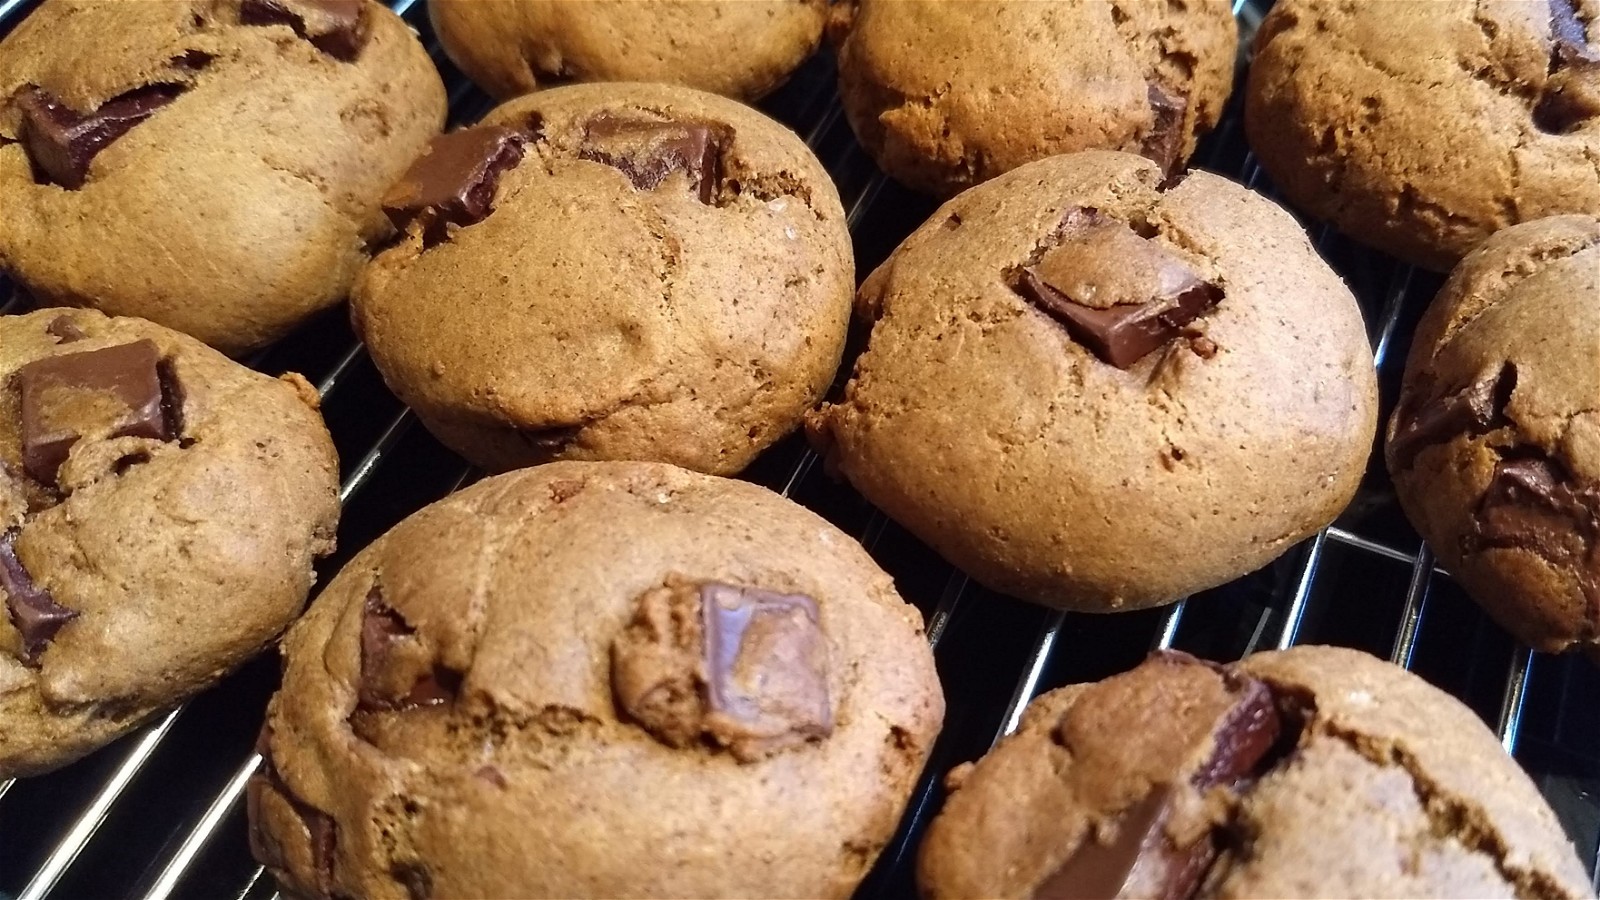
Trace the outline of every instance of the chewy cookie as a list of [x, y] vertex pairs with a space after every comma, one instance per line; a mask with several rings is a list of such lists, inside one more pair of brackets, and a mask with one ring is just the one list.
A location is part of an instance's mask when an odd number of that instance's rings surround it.
[[678, 84], [739, 99], [754, 100], [777, 88], [817, 49], [828, 14], [828, 0], [588, 0], [578, 3], [562, 0], [428, 0], [434, 30], [454, 63], [486, 91], [501, 99], [571, 82], [645, 82]]
[[1289, 215], [1269, 201], [1217, 176], [1196, 172], [1169, 189], [1155, 163], [1128, 154], [1096, 151], [1034, 162], [947, 202], [861, 285], [857, 311], [872, 323], [870, 338], [841, 400], [810, 417], [814, 437], [829, 459], [865, 496], [983, 584], [1068, 610], [1113, 611], [1156, 605], [1229, 580], [1261, 566], [1330, 521], [1353, 497], [1376, 429], [1376, 381], [1359, 308]]
[[270, 642], [301, 610], [312, 582], [312, 560], [332, 550], [338, 513], [337, 462], [311, 387], [295, 374], [277, 381], [239, 366], [196, 341], [147, 322], [79, 310], [45, 309], [23, 316], [0, 317], [0, 651], [0, 779], [39, 773], [70, 762], [130, 730], [150, 715], [207, 687]]
[[1149, 0], [962, 0], [857, 0], [839, 45], [839, 90], [845, 112], [860, 142], [890, 176], [915, 189], [946, 197], [1022, 164], [1053, 155], [1091, 149], [1117, 149], [1143, 154], [1172, 174], [1182, 169], [1200, 136], [1216, 125], [1231, 90], [1238, 34], [1228, 0], [1162, 3]]
[[940, 725], [944, 704], [919, 617], [857, 544], [823, 520], [761, 488], [656, 464], [564, 462], [492, 478], [422, 510], [367, 548], [340, 573], [287, 638], [284, 684], [270, 705], [261, 748], [266, 764], [248, 791], [253, 851], [289, 891], [304, 897], [846, 897], [891, 835]]
[[1600, 217], [1562, 216], [1521, 224], [1496, 234], [1461, 262], [1419, 323], [1395, 414], [1388, 427], [1387, 458], [1402, 507], [1443, 563], [1504, 628], [1540, 651], [1580, 648], [1600, 658], [1600, 365]]
[[442, 83], [413, 33], [389, 10], [370, 0], [48, 0], [0, 44], [0, 262], [42, 304], [93, 307], [112, 314], [140, 316], [199, 338], [236, 356], [275, 340], [312, 314], [342, 301], [372, 242], [391, 232], [377, 204], [381, 194], [441, 127], [446, 104]]
[[1499, 228], [1558, 213], [1600, 213], [1600, 26], [1600, 0], [1556, 0], [1391, 2], [1335, 0], [1279, 0], [1259, 29], [1246, 97], [1245, 126], [1251, 146], [1286, 198], [1357, 239], [1414, 264], [1443, 272]]
[[1178, 652], [1160, 652], [1132, 671], [1097, 683], [1069, 686], [1040, 696], [1026, 710], [1020, 728], [977, 763], [956, 768], [949, 777], [950, 797], [921, 845], [918, 879], [925, 898], [1214, 897], [1593, 897], [1584, 870], [1556, 818], [1533, 784], [1468, 707], [1404, 670], [1354, 650], [1308, 646], [1261, 654], [1225, 668]]
[[441, 137], [383, 201], [407, 236], [366, 268], [353, 293], [354, 322], [388, 383], [441, 441], [481, 467], [502, 470], [560, 458], [660, 460], [719, 475], [739, 471], [760, 451], [793, 430], [830, 384], [842, 353], [854, 280], [852, 249], [838, 195], [822, 166], [795, 134], [740, 103], [685, 88], [654, 85], [578, 85], [542, 92], [505, 104], [474, 128]]

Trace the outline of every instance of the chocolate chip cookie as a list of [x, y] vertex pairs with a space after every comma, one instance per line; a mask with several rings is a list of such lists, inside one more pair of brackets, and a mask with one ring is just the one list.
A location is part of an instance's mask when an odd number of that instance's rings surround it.
[[829, 385], [841, 357], [854, 280], [852, 249], [838, 194], [821, 165], [796, 135], [745, 105], [687, 88], [661, 85], [576, 85], [538, 93], [505, 104], [472, 129], [442, 136], [383, 201], [407, 236], [363, 271], [353, 294], [354, 322], [388, 383], [441, 441], [481, 467], [500, 470], [561, 458], [660, 460], [719, 475], [739, 471], [760, 451], [793, 430]]
[[1217, 124], [1232, 86], [1238, 32], [1227, 0], [1162, 3], [1145, 0], [965, 0], [855, 0], [853, 17], [843, 24], [838, 54], [840, 95], [848, 118], [862, 144], [889, 175], [915, 189], [946, 197], [1032, 160], [1086, 149], [1116, 149], [1143, 154], [1171, 173], [1181, 170], [1200, 136]]
[[442, 83], [412, 31], [388, 9], [366, 0], [47, 0], [0, 43], [0, 250], [0, 263], [44, 305], [90, 306], [115, 315], [139, 316], [192, 335], [234, 356], [271, 342], [314, 313], [342, 301], [366, 254], [366, 245], [391, 233], [378, 197], [441, 128], [446, 104]]
[[277, 380], [249, 371], [188, 337], [144, 321], [79, 310], [45, 309], [27, 315], [0, 317], [0, 671], [0, 779], [43, 772], [69, 762], [133, 729], [148, 716], [205, 688], [265, 646], [301, 611], [313, 579], [312, 561], [332, 550], [337, 516], [337, 462], [311, 387], [295, 374]]
[[1502, 626], [1533, 647], [1552, 652], [1578, 647], [1600, 658], [1600, 369], [1595, 364], [1600, 332], [1600, 217], [1564, 216], [1524, 223], [1494, 235], [1460, 264], [1427, 311], [1417, 331], [1398, 407], [1388, 427], [1387, 459], [1403, 508], [1443, 563]]
[[760, 488], [658, 464], [562, 462], [491, 478], [411, 516], [352, 560], [288, 635], [283, 686], [270, 705], [260, 747], [266, 762], [248, 791], [253, 851], [287, 890], [304, 897], [846, 897], [891, 835], [940, 725], [943, 701], [919, 616], [855, 542], [818, 517]]
[[1258, 655], [1226, 668], [1175, 652], [1160, 652], [1127, 674], [1047, 693], [1030, 704], [1019, 729], [978, 762], [951, 772], [949, 800], [928, 831], [919, 860], [919, 883], [928, 900], [951, 898], [1186, 897], [1593, 897], [1585, 873], [1552, 810], [1471, 709], [1402, 669], [1351, 649], [1308, 646]]
[[571, 82], [647, 82], [679, 84], [739, 99], [754, 100], [779, 86], [817, 49], [827, 16], [828, 0], [590, 0], [581, 4], [561, 0], [429, 0], [433, 28], [454, 63], [487, 92], [501, 99]]
[[1400, 3], [1280, 0], [1258, 31], [1245, 106], [1245, 126], [1252, 148], [1285, 196], [1358, 240], [1419, 266], [1446, 271], [1492, 233], [1516, 223], [1562, 213], [1600, 213], [1600, 4], [1600, 0], [1524, 0], [1490, 3], [1449, 0]]
[[1376, 429], [1376, 387], [1371, 357], [1358, 305], [1290, 216], [1269, 201], [1217, 176], [1198, 172], [1168, 188], [1156, 163], [1125, 153], [1090, 151], [1029, 164], [948, 202], [864, 282], [858, 312], [872, 323], [869, 342], [840, 401], [811, 416], [812, 434], [829, 459], [866, 497], [976, 579], [997, 590], [1069, 610], [1116, 611], [1160, 604], [1248, 573], [1328, 523], [1352, 499]]

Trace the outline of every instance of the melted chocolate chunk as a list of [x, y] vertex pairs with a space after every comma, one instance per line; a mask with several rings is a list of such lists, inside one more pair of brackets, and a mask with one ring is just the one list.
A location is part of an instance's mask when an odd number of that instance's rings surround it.
[[1503, 411], [1516, 385], [1516, 369], [1510, 363], [1460, 389], [1430, 398], [1412, 409], [1402, 408], [1394, 435], [1390, 442], [1390, 453], [1399, 468], [1409, 468], [1425, 447], [1447, 442], [1462, 434], [1479, 435], [1486, 433], [1504, 421]]
[[1537, 127], [1548, 133], [1563, 134], [1575, 130], [1581, 123], [1600, 115], [1600, 51], [1590, 44], [1584, 22], [1578, 17], [1576, 5], [1570, 0], [1549, 0], [1551, 28], [1551, 45], [1548, 78], [1543, 91], [1533, 110], [1533, 118]]
[[[358, 688], [358, 697], [361, 711], [399, 710], [450, 703], [458, 695], [462, 679], [461, 675], [436, 663], [430, 666], [406, 666], [403, 655], [415, 656], [421, 649], [413, 628], [406, 623], [396, 611], [383, 602], [376, 586], [369, 593], [364, 602], [361, 636], [361, 676]], [[403, 683], [397, 689], [396, 678], [415, 668], [421, 669], [406, 687]], [[409, 654], [404, 653], [407, 646], [413, 651]]]
[[22, 565], [16, 554], [15, 543], [20, 531], [12, 529], [0, 534], [0, 592], [4, 592], [9, 619], [22, 638], [23, 661], [30, 666], [37, 665], [40, 656], [62, 627], [77, 617], [80, 613], [57, 604], [50, 593], [37, 585]]
[[[1122, 897], [1137, 869], [1141, 865], [1161, 864], [1171, 849], [1163, 830], [1170, 808], [1170, 790], [1163, 787], [1154, 790], [1121, 814], [1110, 842], [1102, 843], [1098, 835], [1089, 837], [1065, 863], [1038, 886], [1032, 896], [1037, 900], [1070, 900]], [[1155, 897], [1184, 896], [1163, 891]]]
[[608, 165], [621, 171], [638, 190], [655, 190], [674, 172], [683, 172], [702, 203], [710, 204], [715, 196], [721, 173], [722, 138], [710, 124], [694, 122], [665, 122], [621, 118], [603, 113], [587, 122], [580, 158]]
[[243, 0], [240, 9], [241, 24], [257, 26], [282, 25], [291, 28], [298, 37], [309, 42], [326, 55], [345, 62], [355, 61], [368, 38], [368, 27], [364, 0]]
[[425, 247], [436, 244], [448, 238], [447, 223], [463, 227], [482, 221], [492, 211], [495, 192], [501, 176], [522, 161], [525, 151], [526, 137], [508, 128], [488, 124], [439, 136], [432, 141], [428, 150], [386, 194], [382, 202], [383, 209], [397, 228], [403, 230], [414, 220], [422, 222]]
[[15, 376], [19, 387], [23, 462], [28, 474], [45, 485], [55, 486], [58, 470], [78, 440], [138, 437], [171, 441], [176, 435], [176, 406], [164, 388], [159, 352], [152, 340], [142, 340], [129, 344], [49, 357], [25, 365]]
[[1171, 91], [1157, 82], [1151, 80], [1148, 84], [1148, 100], [1153, 114], [1153, 123], [1142, 144], [1140, 154], [1160, 165], [1165, 173], [1171, 174], [1177, 165], [1183, 145], [1183, 124], [1189, 100], [1183, 94]]
[[1551, 70], [1578, 62], [1600, 62], [1600, 53], [1590, 46], [1585, 24], [1578, 15], [1577, 4], [1572, 0], [1549, 0], [1552, 50]]
[[1478, 506], [1474, 532], [1468, 536], [1468, 549], [1497, 548], [1516, 548], [1528, 550], [1553, 563], [1571, 566], [1588, 595], [1600, 594], [1600, 485], [1578, 482], [1558, 463], [1545, 457], [1509, 458], [1496, 465], [1490, 484]]
[[1212, 309], [1224, 297], [1221, 288], [1204, 281], [1186, 262], [1160, 244], [1140, 236], [1123, 223], [1106, 219], [1091, 210], [1076, 219], [1069, 217], [1060, 243], [1045, 252], [1037, 263], [1020, 270], [1015, 290], [1063, 325], [1071, 337], [1107, 363], [1125, 370], [1185, 331], [1189, 324]]
[[46, 327], [46, 332], [56, 338], [58, 343], [70, 343], [87, 337], [86, 333], [81, 330], [69, 316], [61, 315], [52, 320]]
[[709, 582], [700, 591], [704, 621], [707, 700], [713, 732], [725, 739], [789, 742], [832, 734], [833, 722], [827, 679], [826, 639], [821, 630], [816, 602], [810, 597]]
[[44, 181], [74, 190], [83, 187], [92, 159], [105, 148], [179, 96], [185, 89], [183, 85], [155, 84], [128, 91], [109, 100], [91, 112], [80, 113], [67, 107], [46, 90], [29, 84], [18, 91], [15, 100], [21, 113], [20, 138], [35, 168]]

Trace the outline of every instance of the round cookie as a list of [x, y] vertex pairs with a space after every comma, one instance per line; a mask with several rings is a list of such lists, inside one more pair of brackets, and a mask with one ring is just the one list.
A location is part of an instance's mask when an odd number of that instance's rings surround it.
[[1231, 90], [1238, 37], [1228, 0], [1163, 3], [1140, 0], [1006, 0], [1002, 2], [947, 2], [943, 0], [857, 0], [838, 49], [840, 98], [859, 141], [890, 176], [915, 189], [945, 197], [1036, 159], [1082, 150], [1107, 149], [1140, 153], [1159, 162], [1168, 173], [1180, 172], [1200, 136], [1217, 124]]
[[828, 0], [590, 0], [581, 4], [560, 0], [428, 0], [434, 30], [453, 62], [489, 94], [502, 99], [569, 82], [643, 82], [679, 84], [739, 99], [754, 100], [777, 88], [817, 49], [828, 14]]
[[338, 509], [337, 461], [312, 388], [296, 374], [276, 380], [245, 369], [192, 339], [141, 320], [81, 310], [45, 309], [27, 315], [0, 317], [0, 717], [0, 780], [55, 769], [133, 729], [149, 716], [202, 690], [263, 648], [301, 611], [313, 580], [312, 561], [332, 550]]
[[1294, 219], [1269, 201], [1217, 176], [1198, 172], [1167, 188], [1156, 164], [1129, 154], [1093, 151], [1030, 163], [946, 203], [861, 285], [857, 311], [872, 323], [870, 339], [840, 400], [810, 417], [814, 437], [829, 459], [868, 499], [988, 587], [1049, 605], [1084, 611], [1116, 611], [1156, 605], [1222, 583], [1260, 567], [1334, 519], [1358, 487], [1376, 427], [1376, 380], [1360, 312], [1350, 292], [1315, 252]]
[[368, 265], [353, 291], [353, 321], [388, 383], [441, 441], [481, 467], [502, 470], [560, 458], [658, 460], [716, 474], [734, 473], [795, 427], [830, 384], [842, 353], [854, 281], [852, 249], [839, 197], [823, 168], [798, 137], [777, 123], [734, 101], [679, 86], [570, 85], [503, 104], [475, 128], [442, 137], [383, 201], [407, 237]]
[[234, 356], [268, 344], [323, 308], [342, 302], [370, 244], [392, 231], [378, 207], [379, 196], [442, 127], [446, 101], [441, 81], [414, 34], [396, 15], [372, 0], [47, 0], [0, 43], [0, 253], [0, 264], [44, 304], [93, 307], [115, 315], [139, 316], [192, 335]]
[[1461, 262], [1419, 323], [1396, 411], [1388, 426], [1387, 458], [1401, 505], [1443, 564], [1503, 627], [1534, 648], [1551, 652], [1579, 647], [1600, 658], [1600, 368], [1595, 364], [1600, 330], [1600, 217], [1562, 216], [1516, 225], [1495, 235]]
[[1175, 652], [1158, 652], [1135, 670], [1092, 684], [1073, 685], [1045, 694], [1028, 706], [1019, 729], [982, 759], [951, 772], [949, 797], [921, 846], [918, 877], [924, 898], [1189, 897], [1593, 897], [1587, 877], [1558, 821], [1538, 790], [1469, 708], [1405, 670], [1349, 648], [1308, 646], [1256, 655], [1226, 668]]
[[1392, 3], [1334, 0], [1280, 0], [1258, 31], [1245, 104], [1245, 131], [1259, 160], [1288, 199], [1358, 240], [1419, 266], [1444, 272], [1494, 232], [1517, 223], [1558, 213], [1600, 213], [1600, 14], [1600, 0], [1533, 0], [1491, 3], [1450, 0]]
[[348, 564], [287, 637], [284, 685], [270, 704], [261, 749], [267, 763], [248, 791], [253, 851], [289, 891], [304, 897], [847, 897], [889, 838], [939, 729], [944, 705], [920, 618], [858, 545], [825, 521], [761, 488], [658, 464], [562, 462], [491, 478], [412, 515]]

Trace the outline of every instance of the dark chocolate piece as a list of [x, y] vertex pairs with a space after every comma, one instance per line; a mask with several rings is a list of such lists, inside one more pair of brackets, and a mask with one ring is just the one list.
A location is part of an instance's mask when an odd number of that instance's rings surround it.
[[707, 702], [713, 732], [721, 737], [780, 738], [791, 735], [807, 738], [831, 735], [833, 720], [827, 680], [826, 639], [820, 627], [817, 605], [811, 597], [708, 582], [699, 590], [704, 620]]
[[1579, 18], [1574, 0], [1549, 0], [1551, 39], [1547, 81], [1532, 113], [1536, 126], [1544, 132], [1560, 134], [1572, 132], [1583, 122], [1600, 115], [1600, 51], [1590, 44], [1584, 22]]
[[621, 118], [603, 113], [587, 122], [580, 158], [608, 165], [621, 171], [638, 190], [655, 190], [674, 172], [683, 171], [701, 202], [709, 205], [714, 198], [721, 173], [722, 139], [711, 124], [695, 122], [666, 122]]
[[[1163, 829], [1170, 812], [1170, 789], [1159, 786], [1119, 815], [1114, 836], [1109, 843], [1102, 843], [1097, 835], [1089, 835], [1067, 861], [1036, 888], [1033, 894], [1034, 900], [1095, 900], [1124, 896], [1132, 888], [1140, 868], [1153, 869], [1158, 867], [1182, 872], [1189, 867], [1166, 838]], [[1147, 895], [1164, 898], [1187, 895], [1167, 888]], [[1162, 879], [1138, 878], [1145, 885], [1159, 884]]]
[[159, 369], [159, 350], [149, 339], [123, 345], [44, 358], [21, 367], [16, 377], [19, 386], [23, 461], [28, 475], [45, 484], [54, 486], [59, 468], [79, 439], [104, 439], [129, 436], [163, 440], [174, 439], [173, 419]]
[[355, 61], [367, 41], [368, 27], [364, 0], [243, 0], [240, 9], [241, 24], [257, 26], [283, 25], [292, 29], [298, 37], [309, 42], [326, 55], [345, 62]]
[[1221, 301], [1223, 290], [1205, 281], [1179, 257], [1121, 223], [1095, 215], [1082, 217], [1075, 228], [1071, 216], [1063, 227], [1062, 242], [1044, 253], [1037, 264], [1022, 268], [1015, 287], [1020, 294], [1064, 325], [1071, 337], [1107, 363], [1125, 370], [1184, 331], [1186, 327]]
[[463, 227], [482, 221], [492, 211], [495, 191], [502, 175], [519, 164], [524, 155], [526, 139], [519, 133], [501, 126], [487, 125], [467, 129], [435, 137], [427, 151], [387, 193], [381, 202], [384, 210], [396, 227], [403, 230], [414, 220], [422, 221], [425, 245], [437, 244], [448, 236], [447, 223]]
[[1551, 26], [1551, 71], [1579, 62], [1600, 62], [1600, 53], [1590, 46], [1584, 22], [1579, 18], [1576, 3], [1572, 0], [1548, 0]]
[[58, 339], [58, 343], [70, 343], [87, 337], [86, 333], [81, 330], [73, 321], [70, 316], [62, 315], [52, 320], [45, 328], [48, 333]]
[[1171, 174], [1177, 165], [1183, 145], [1183, 124], [1188, 104], [1187, 96], [1170, 90], [1156, 81], [1149, 81], [1147, 95], [1153, 118], [1153, 123], [1142, 144], [1140, 154], [1160, 165], [1164, 173]]
[[1491, 481], [1479, 505], [1473, 538], [1480, 546], [1524, 548], [1554, 562], [1573, 564], [1586, 587], [1592, 588], [1600, 577], [1600, 485], [1577, 482], [1560, 464], [1544, 457], [1504, 459], [1496, 465]]
[[99, 152], [178, 97], [185, 89], [183, 85], [155, 84], [131, 90], [109, 100], [92, 112], [80, 113], [67, 107], [47, 91], [35, 85], [27, 85], [19, 90], [15, 99], [21, 115], [20, 137], [35, 168], [49, 182], [74, 190], [82, 187], [92, 160]]
[[1516, 368], [1508, 363], [1495, 372], [1452, 392], [1430, 398], [1413, 409], [1402, 409], [1394, 436], [1390, 442], [1390, 452], [1399, 468], [1409, 468], [1423, 449], [1429, 446], [1446, 442], [1461, 434], [1482, 435], [1503, 421], [1503, 411], [1516, 384]]
[[416, 641], [414, 629], [406, 623], [396, 611], [383, 602], [379, 589], [374, 587], [364, 601], [361, 637], [361, 676], [358, 688], [359, 705], [362, 710], [399, 710], [444, 704], [453, 700], [459, 691], [461, 675], [435, 663], [417, 674], [408, 687], [397, 691], [393, 669], [407, 667], [396, 664], [400, 644]]
[[15, 542], [20, 532], [15, 528], [0, 534], [0, 589], [5, 595], [7, 611], [11, 622], [22, 638], [23, 661], [30, 666], [37, 665], [39, 657], [63, 626], [79, 616], [78, 612], [59, 605], [47, 590], [40, 588], [23, 567], [15, 552]]

